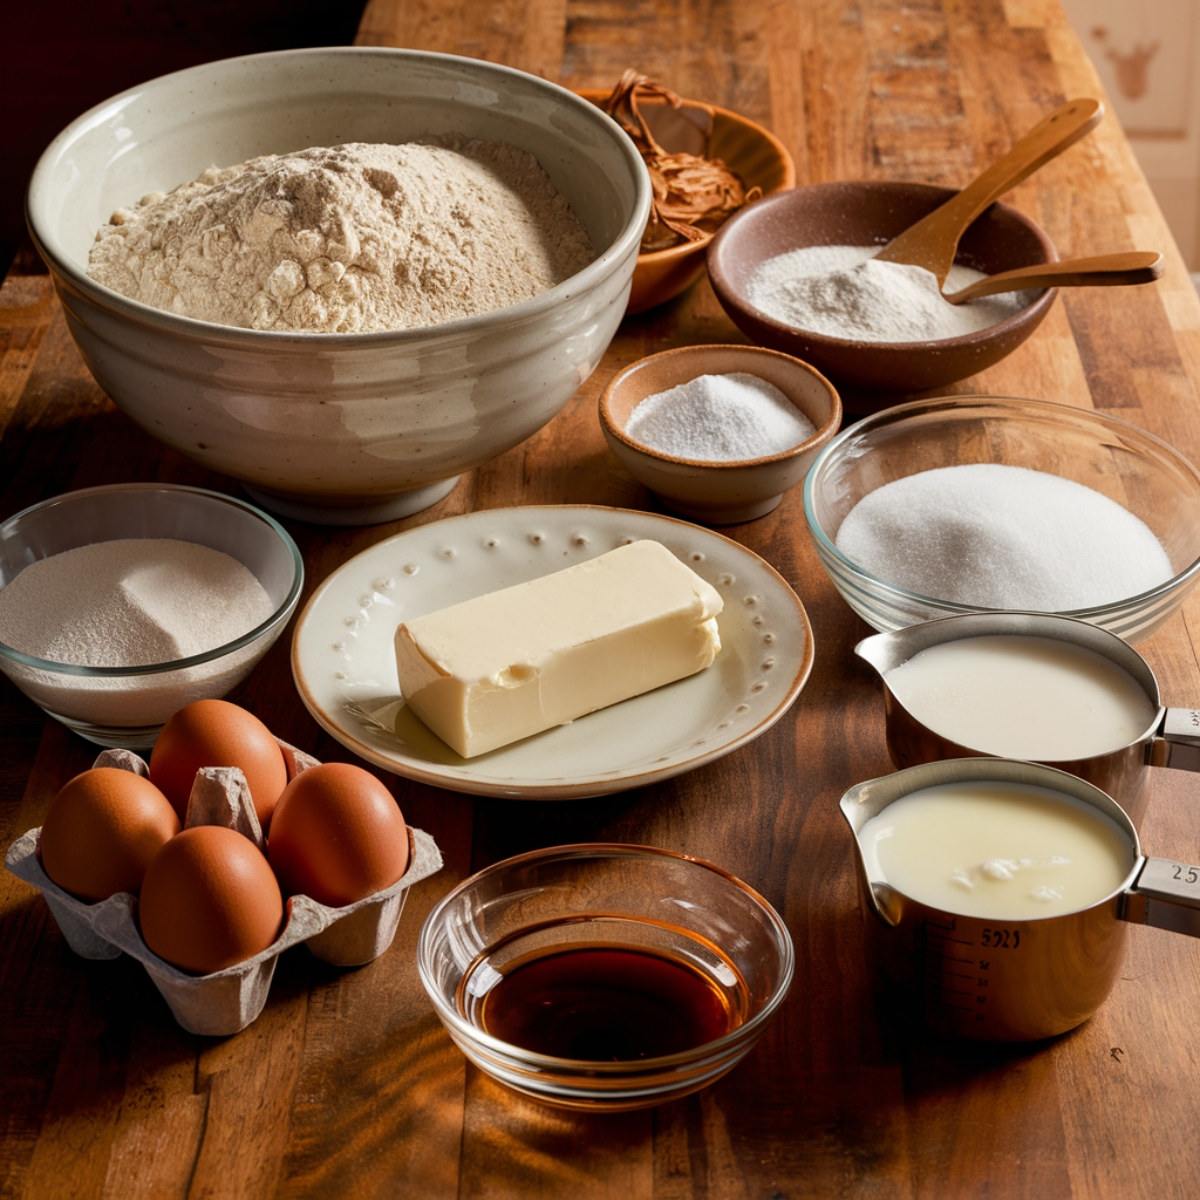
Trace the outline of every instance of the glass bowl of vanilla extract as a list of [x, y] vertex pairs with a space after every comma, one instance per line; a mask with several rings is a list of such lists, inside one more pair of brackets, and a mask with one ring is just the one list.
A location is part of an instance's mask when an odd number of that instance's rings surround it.
[[422, 928], [418, 948], [419, 976], [451, 1038], [476, 1066], [497, 1081], [539, 1102], [577, 1110], [618, 1111], [654, 1106], [703, 1088], [731, 1070], [753, 1048], [786, 996], [794, 971], [794, 949], [784, 922], [767, 901], [745, 883], [711, 863], [670, 851], [636, 845], [586, 844], [548, 848], [504, 860], [465, 880], [433, 909]]

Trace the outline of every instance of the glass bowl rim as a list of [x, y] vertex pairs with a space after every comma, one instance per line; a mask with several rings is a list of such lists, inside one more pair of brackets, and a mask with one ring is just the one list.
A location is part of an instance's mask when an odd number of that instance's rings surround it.
[[[861, 581], [900, 600], [943, 609], [948, 615], [1005, 611], [1024, 611], [984, 607], [929, 596], [879, 578], [845, 556], [836, 546], [820, 524], [813, 507], [813, 493], [818, 473], [849, 438], [939, 408], [960, 410], [991, 404], [1001, 407], [1010, 402], [1029, 407], [1051, 419], [1067, 414], [1102, 427], [1110, 426], [1121, 432], [1128, 431], [1136, 439], [1144, 439], [1191, 476], [1200, 492], [1200, 470], [1171, 445], [1153, 433], [1099, 410], [1032, 398], [980, 393], [933, 397], [888, 407], [841, 430], [820, 452], [805, 477], [802, 494], [805, 519], [819, 555], [835, 562]], [[1057, 611], [1053, 614], [1080, 619], [1111, 616], [1146, 607], [1176, 591], [1200, 571], [1200, 555], [1187, 566], [1154, 588], [1119, 600], [1078, 609]]]
[[[416, 958], [419, 978], [443, 1023], [466, 1042], [505, 1059], [517, 1060], [544, 1073], [570, 1074], [577, 1079], [593, 1077], [626, 1077], [631, 1079], [718, 1058], [746, 1043], [748, 1049], [788, 995], [795, 971], [795, 949], [789, 930], [778, 911], [755, 889], [730, 872], [705, 859], [671, 850], [632, 843], [568, 843], [527, 852], [493, 863], [459, 883], [436, 904], [425, 919], [419, 935]], [[715, 874], [749, 897], [761, 910], [774, 930], [780, 950], [780, 980], [758, 1013], [721, 1037], [672, 1055], [614, 1062], [571, 1059], [539, 1054], [495, 1037], [460, 1016], [454, 1007], [446, 1003], [427, 966], [430, 939], [449, 905], [469, 888], [505, 869], [540, 861], [566, 860], [590, 857], [659, 858], [688, 862]]]
[[287, 620], [298, 601], [304, 582], [304, 565], [298, 546], [281, 524], [263, 510], [234, 496], [188, 485], [153, 482], [134, 482], [103, 485], [61, 493], [29, 506], [0, 523], [0, 540], [23, 519], [38, 511], [91, 496], [124, 492], [177, 492], [217, 501], [256, 517], [274, 533], [292, 559], [293, 577], [288, 592], [269, 617], [239, 637], [205, 652], [172, 661], [128, 667], [99, 667], [57, 662], [22, 652], [0, 641], [0, 659], [53, 675], [101, 679], [128, 679], [167, 673], [210, 663], [246, 647]]

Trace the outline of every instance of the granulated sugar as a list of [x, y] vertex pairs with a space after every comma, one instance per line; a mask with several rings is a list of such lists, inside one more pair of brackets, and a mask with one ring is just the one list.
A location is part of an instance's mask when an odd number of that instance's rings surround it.
[[121, 539], [85, 545], [33, 563], [0, 590], [0, 641], [26, 654], [56, 662], [93, 667], [126, 667], [171, 662], [215, 649], [247, 633], [271, 615], [275, 607], [251, 571], [230, 556], [201, 545], [169, 539]]
[[[881, 247], [817, 246], [798, 249], [766, 260], [754, 273], [748, 288], [751, 303], [775, 320], [805, 330], [842, 339], [867, 342], [906, 342], [938, 340], [962, 336], [999, 323], [1034, 301], [1040, 292], [1028, 291], [987, 297], [956, 306], [944, 300], [933, 272], [914, 265], [874, 261]], [[951, 293], [986, 277], [983, 273], [955, 263], [947, 276], [945, 291]]]
[[291, 333], [356, 333], [426, 326], [494, 311], [536, 297], [579, 271], [595, 256], [585, 228], [532, 154], [504, 143], [450, 138], [438, 142], [392, 145], [358, 143], [261, 157], [233, 167], [208, 169], [197, 180], [114, 213], [90, 250], [88, 272], [95, 280], [129, 297], [182, 316], [234, 326]]
[[705, 374], [668, 390], [644, 398], [633, 410], [624, 429], [628, 436], [657, 451], [677, 457], [701, 461], [735, 461], [777, 455], [801, 443], [815, 434], [815, 426], [791, 404], [782, 391], [756, 375], [738, 372], [718, 375]]
[[1065, 612], [1126, 599], [1166, 582], [1175, 573], [1163, 547], [1149, 528], [1129, 511], [1091, 488], [1047, 473], [997, 464], [970, 464], [926, 471], [889, 483], [867, 494], [848, 514], [834, 540], [843, 556], [883, 581], [935, 599], [988, 608]]

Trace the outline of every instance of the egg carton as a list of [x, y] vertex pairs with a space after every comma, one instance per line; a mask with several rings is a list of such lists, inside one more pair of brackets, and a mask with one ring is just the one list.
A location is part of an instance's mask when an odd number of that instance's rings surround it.
[[[87, 959], [112, 959], [124, 952], [141, 961], [180, 1025], [195, 1035], [226, 1036], [239, 1032], [255, 1020], [264, 1007], [280, 953], [303, 942], [315, 956], [336, 966], [360, 966], [380, 956], [393, 941], [409, 888], [442, 868], [442, 857], [431, 835], [408, 826], [409, 862], [404, 875], [393, 885], [345, 907], [333, 908], [300, 894], [286, 900], [286, 921], [280, 936], [266, 950], [232, 967], [203, 976], [192, 975], [159, 958], [145, 944], [137, 924], [137, 897], [121, 892], [93, 905], [78, 899], [51, 881], [40, 864], [40, 826], [16, 839], [6, 854], [6, 869], [41, 892], [72, 951]], [[204, 768], [198, 773], [190, 795], [184, 825], [223, 825], [240, 831], [265, 852], [265, 841], [242, 772], [237, 768]], [[93, 766], [121, 768], [148, 777], [148, 767], [140, 757], [126, 750], [107, 750], [99, 755]], [[318, 761], [280, 740], [290, 779]]]

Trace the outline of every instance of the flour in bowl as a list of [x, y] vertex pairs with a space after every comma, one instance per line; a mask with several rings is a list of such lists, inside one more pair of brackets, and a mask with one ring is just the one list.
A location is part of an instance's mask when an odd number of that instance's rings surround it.
[[[772, 319], [817, 334], [860, 342], [887, 343], [934, 341], [968, 335], [1006, 320], [1034, 301], [1039, 291], [1010, 292], [974, 300], [955, 307], [943, 299], [936, 275], [926, 269], [909, 264], [877, 261], [878, 247], [828, 245], [804, 247], [769, 258], [759, 266], [748, 284], [751, 303]], [[950, 294], [986, 277], [983, 273], [955, 262], [946, 278], [946, 291]]]
[[358, 333], [426, 326], [494, 311], [538, 296], [578, 272], [595, 257], [586, 229], [532, 154], [507, 144], [450, 138], [438, 141], [392, 145], [357, 143], [256, 158], [235, 167], [212, 168], [166, 195], [152, 193], [134, 207], [118, 210], [100, 231], [89, 255], [91, 278], [131, 298], [176, 314], [221, 324], [288, 333]]

